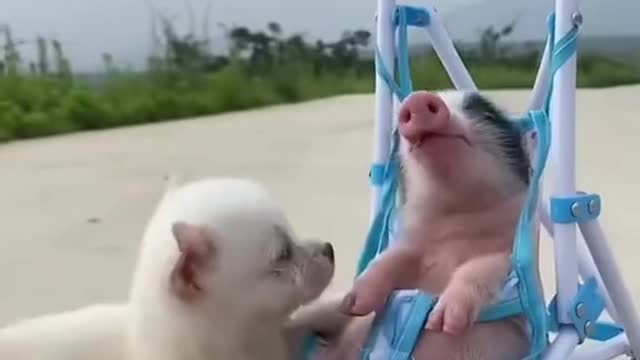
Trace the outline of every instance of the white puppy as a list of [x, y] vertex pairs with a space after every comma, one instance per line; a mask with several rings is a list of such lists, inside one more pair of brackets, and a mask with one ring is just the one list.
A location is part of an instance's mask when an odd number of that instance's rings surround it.
[[334, 271], [332, 246], [328, 243], [310, 242], [304, 245], [297, 242], [282, 210], [263, 186], [249, 180], [220, 178], [196, 181], [176, 189], [172, 186], [168, 189], [146, 229], [128, 303], [116, 305], [97, 305], [74, 311], [27, 320], [0, 330], [0, 359], [25, 360], [214, 360], [284, 359], [291, 356], [291, 344], [283, 325], [294, 310], [318, 297], [331, 280]]

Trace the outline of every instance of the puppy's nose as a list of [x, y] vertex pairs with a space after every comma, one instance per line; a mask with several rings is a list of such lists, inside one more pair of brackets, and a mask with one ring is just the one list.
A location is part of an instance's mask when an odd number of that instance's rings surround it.
[[321, 251], [324, 256], [325, 256], [333, 263], [335, 259], [334, 258], [334, 250], [331, 244], [332, 243], [326, 242], [323, 246]]

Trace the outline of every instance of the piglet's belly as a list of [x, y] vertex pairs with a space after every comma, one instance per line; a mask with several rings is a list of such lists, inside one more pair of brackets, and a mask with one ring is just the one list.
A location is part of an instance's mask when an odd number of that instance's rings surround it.
[[[413, 353], [413, 360], [511, 360], [526, 357], [530, 344], [524, 320], [519, 317], [503, 321], [477, 324], [463, 334], [456, 336], [444, 333], [425, 330]], [[312, 359], [317, 360], [359, 360], [363, 346], [370, 331], [373, 318], [373, 315], [353, 319], [339, 336], [320, 348]], [[369, 360], [389, 360], [372, 358]]]

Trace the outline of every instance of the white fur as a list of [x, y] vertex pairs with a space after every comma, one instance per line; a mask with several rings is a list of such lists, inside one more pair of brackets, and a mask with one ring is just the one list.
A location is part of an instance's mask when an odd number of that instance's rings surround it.
[[[290, 348], [282, 328], [289, 315], [299, 306], [316, 298], [328, 284], [333, 274], [333, 262], [328, 260], [320, 243], [298, 244], [282, 211], [264, 187], [250, 180], [217, 178], [197, 181], [178, 188], [173, 184], [169, 186], [147, 226], [142, 241], [139, 260], [133, 281], [129, 302], [125, 304], [95, 305], [73, 311], [39, 317], [0, 329], [0, 359], [27, 360], [213, 360], [285, 359]], [[199, 302], [188, 302], [176, 295], [172, 288], [171, 274], [180, 254], [171, 226], [179, 221], [208, 227], [216, 235], [212, 241], [216, 254], [211, 269], [202, 275], [208, 286]], [[291, 259], [285, 262], [274, 262], [281, 249], [283, 235], [294, 240]]]
[[126, 342], [125, 333], [128, 308], [126, 304], [114, 304], [112, 305], [95, 305], [71, 311], [48, 315], [22, 321], [0, 330], [0, 359], [23, 360], [112, 360], [127, 359], [125, 347]]

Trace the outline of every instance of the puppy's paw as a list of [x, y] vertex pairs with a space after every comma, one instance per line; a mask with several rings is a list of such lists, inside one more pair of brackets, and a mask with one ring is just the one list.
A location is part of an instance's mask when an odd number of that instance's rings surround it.
[[462, 333], [473, 325], [477, 318], [481, 306], [478, 302], [477, 298], [471, 290], [461, 286], [449, 287], [445, 290], [432, 311], [426, 326], [428, 330], [441, 331], [455, 335]]
[[365, 278], [357, 281], [351, 291], [345, 295], [340, 306], [340, 311], [351, 316], [364, 316], [374, 312], [378, 313], [383, 310], [390, 292], [387, 286], [376, 284]]
[[321, 298], [296, 310], [289, 318], [285, 324], [285, 328], [300, 329], [307, 329], [304, 331], [309, 331], [321, 333], [330, 333], [339, 332], [347, 323], [351, 318], [339, 310], [344, 295], [340, 294], [336, 294], [329, 297]]

